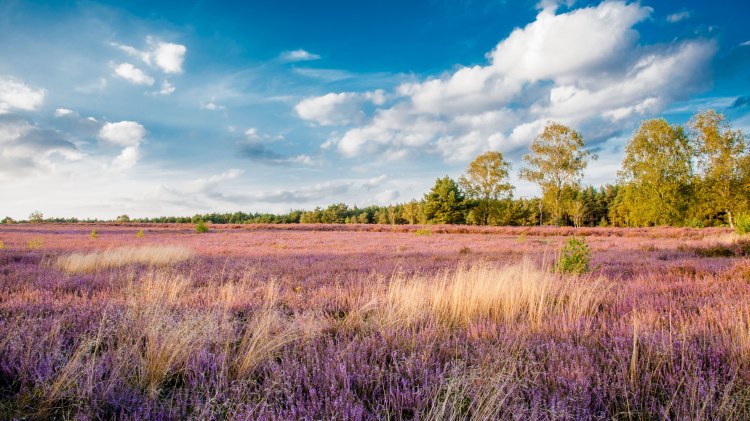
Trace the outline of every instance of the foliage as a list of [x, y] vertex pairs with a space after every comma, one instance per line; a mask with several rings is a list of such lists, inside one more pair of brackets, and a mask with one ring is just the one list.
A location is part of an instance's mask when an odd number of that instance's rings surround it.
[[9, 216], [6, 216], [1, 222], [0, 220], [0, 224], [11, 224], [15, 223], [15, 220]]
[[29, 222], [34, 223], [40, 223], [44, 221], [44, 217], [42, 213], [40, 211], [36, 210], [29, 215]]
[[142, 238], [144, 235], [144, 231], [143, 229], [139, 229], [136, 233], [136, 238]]
[[735, 225], [735, 230], [738, 234], [745, 235], [750, 234], [750, 214], [745, 214], [737, 217]]
[[734, 228], [734, 216], [740, 208], [747, 204], [748, 198], [748, 187], [743, 185], [743, 165], [747, 165], [750, 152], [746, 138], [740, 130], [732, 130], [726, 121], [724, 115], [713, 110], [707, 110], [694, 116], [688, 123], [692, 143], [699, 167], [702, 171], [701, 177], [700, 202], [709, 207], [713, 213], [725, 213], [730, 227]]
[[562, 247], [560, 257], [555, 266], [555, 270], [560, 273], [571, 274], [582, 274], [590, 271], [590, 247], [584, 238], [569, 237], [565, 245]]
[[671, 225], [680, 225], [684, 221], [691, 197], [692, 163], [691, 165], [692, 150], [683, 127], [670, 125], [665, 119], [652, 119], [642, 123], [626, 146], [622, 169], [618, 173], [623, 186], [617, 201], [617, 214], [628, 226]]
[[589, 159], [597, 159], [585, 147], [583, 139], [580, 133], [559, 123], [549, 122], [542, 133], [536, 137], [530, 146], [530, 153], [523, 157], [527, 167], [520, 169], [520, 177], [539, 185], [542, 191], [543, 201], [552, 214], [552, 219], [556, 224], [560, 225], [564, 212], [564, 202], [570, 198], [570, 193], [578, 190], [583, 171], [587, 166]]
[[491, 213], [497, 209], [500, 199], [512, 196], [513, 187], [509, 182], [509, 176], [510, 164], [504, 160], [502, 153], [493, 151], [489, 151], [476, 157], [468, 166], [465, 175], [460, 177], [459, 182], [467, 197], [479, 201], [480, 215], [478, 219], [479, 225], [488, 225]]
[[98, 233], [96, 229], [92, 229], [90, 233], [90, 238], [92, 239], [96, 239], [98, 237]]
[[464, 197], [457, 183], [446, 175], [443, 179], [439, 177], [429, 193], [425, 194], [425, 217], [428, 223], [445, 224], [460, 224], [464, 222], [464, 212], [465, 206]]
[[130, 222], [130, 218], [128, 215], [124, 214], [123, 215], [119, 215], [116, 219], [116, 222], [125, 223]]
[[44, 246], [44, 242], [43, 238], [39, 237], [35, 237], [31, 239], [27, 242], [29, 250], [30, 249], [40, 249]]
[[0, 240], [0, 249], [6, 248], [5, 247], [4, 243]]
[[206, 224], [203, 220], [199, 220], [196, 224], [195, 228], [195, 232], [198, 233], [206, 233], [210, 230]]
[[431, 229], [427, 228], [416, 229], [415, 234], [418, 236], [427, 236], [432, 234], [432, 233]]

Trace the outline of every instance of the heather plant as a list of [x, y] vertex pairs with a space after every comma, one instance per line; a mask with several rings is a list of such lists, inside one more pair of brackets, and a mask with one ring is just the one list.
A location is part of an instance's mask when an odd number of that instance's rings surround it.
[[196, 233], [207, 233], [209, 230], [208, 226], [206, 224], [203, 220], [199, 220], [196, 225], [195, 228]]
[[569, 237], [566, 243], [561, 250], [560, 257], [555, 265], [555, 270], [560, 273], [578, 275], [586, 273], [590, 270], [590, 262], [591, 258], [589, 245], [583, 237], [579, 238], [575, 237]]

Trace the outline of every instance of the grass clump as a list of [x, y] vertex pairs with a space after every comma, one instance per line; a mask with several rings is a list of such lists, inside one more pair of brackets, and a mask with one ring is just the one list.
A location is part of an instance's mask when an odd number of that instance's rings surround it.
[[560, 273], [577, 275], [585, 273], [590, 270], [590, 261], [591, 255], [589, 246], [584, 238], [570, 237], [566, 243], [562, 248], [560, 257], [555, 266], [555, 270]]
[[44, 240], [40, 237], [35, 237], [31, 239], [27, 242], [29, 250], [30, 249], [41, 249], [44, 245]]
[[57, 266], [69, 273], [87, 273], [102, 269], [121, 267], [130, 264], [143, 264], [155, 266], [160, 266], [182, 262], [193, 256], [193, 251], [185, 247], [171, 246], [160, 246], [158, 247], [126, 247], [99, 252], [87, 253], [76, 253], [60, 257], [57, 261]]
[[206, 233], [210, 230], [209, 229], [205, 222], [201, 220], [196, 224], [196, 225], [195, 229], [196, 233]]
[[144, 235], [144, 231], [141, 229], [136, 232], [136, 238], [142, 238]]
[[432, 234], [432, 231], [428, 228], [424, 228], [422, 229], [417, 229], [414, 233], [418, 236], [427, 236]]
[[90, 233], [90, 238], [92, 239], [96, 239], [98, 237], [98, 233], [96, 229], [92, 229]]
[[3, 242], [1, 240], [0, 242], [0, 249], [3, 249], [5, 246]]

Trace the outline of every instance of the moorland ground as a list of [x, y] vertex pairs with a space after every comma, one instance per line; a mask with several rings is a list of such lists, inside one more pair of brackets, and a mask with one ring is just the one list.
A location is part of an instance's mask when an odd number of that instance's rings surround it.
[[[651, 228], [647, 229], [583, 228], [486, 228], [449, 226], [301, 225], [213, 225], [206, 234], [196, 234], [193, 225], [19, 224], [0, 227], [0, 418], [247, 419], [748, 419], [750, 410], [750, 245], [724, 229]], [[561, 246], [570, 235], [583, 236], [591, 249], [591, 272], [581, 276], [556, 274], [551, 270]]]

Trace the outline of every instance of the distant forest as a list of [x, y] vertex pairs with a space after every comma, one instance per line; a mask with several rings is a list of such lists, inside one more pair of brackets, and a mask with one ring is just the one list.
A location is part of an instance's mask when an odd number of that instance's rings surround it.
[[[750, 212], [750, 154], [747, 136], [740, 130], [732, 128], [722, 114], [711, 109], [694, 115], [686, 125], [672, 125], [662, 118], [643, 121], [628, 142], [616, 183], [597, 187], [580, 185], [583, 173], [589, 162], [598, 158], [588, 150], [580, 133], [564, 125], [552, 122], [532, 141], [519, 174], [519, 178], [536, 183], [542, 191], [541, 198], [513, 198], [514, 187], [509, 183], [510, 165], [500, 152], [490, 151], [476, 157], [457, 181], [448, 177], [438, 178], [429, 192], [420, 200], [386, 206], [358, 207], [340, 203], [312, 210], [297, 210], [284, 214], [238, 212], [199, 214], [189, 217], [130, 218], [125, 214], [110, 222], [175, 223], [249, 224], [254, 223], [289, 224], [301, 223], [344, 224], [456, 224], [522, 226], [545, 225], [639, 227], [665, 225], [698, 227], [735, 225], [735, 221], [746, 221]], [[105, 222], [97, 220], [46, 218], [39, 212], [33, 212], [25, 222]], [[2, 223], [15, 223], [9, 216]]]

